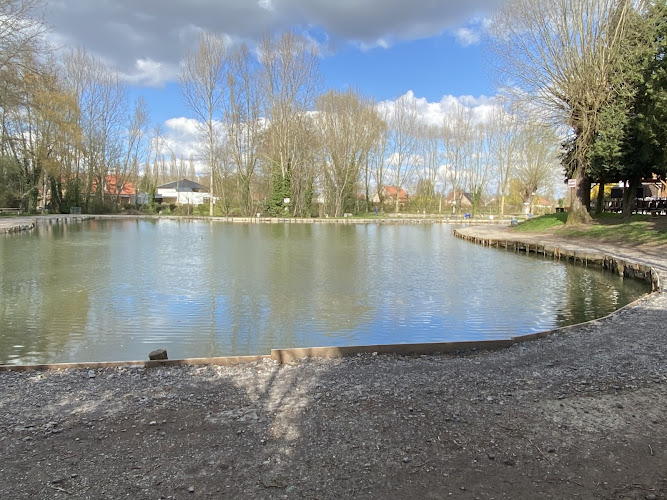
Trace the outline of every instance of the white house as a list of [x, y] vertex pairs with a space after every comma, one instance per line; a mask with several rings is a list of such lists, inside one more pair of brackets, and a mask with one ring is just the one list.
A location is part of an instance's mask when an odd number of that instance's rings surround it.
[[208, 202], [210, 197], [210, 193], [206, 192], [204, 186], [195, 182], [185, 179], [181, 179], [156, 187], [155, 201], [165, 203], [169, 203], [181, 205], [200, 205]]

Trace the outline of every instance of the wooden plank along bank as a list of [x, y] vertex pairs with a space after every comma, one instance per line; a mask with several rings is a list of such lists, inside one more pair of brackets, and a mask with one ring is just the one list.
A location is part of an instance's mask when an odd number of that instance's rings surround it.
[[551, 258], [558, 261], [563, 260], [578, 264], [597, 267], [617, 273], [624, 277], [643, 280], [651, 284], [652, 292], [659, 291], [661, 286], [659, 274], [650, 266], [618, 258], [604, 254], [579, 251], [541, 244], [530, 243], [513, 240], [486, 238], [464, 234], [455, 229], [452, 233], [457, 237], [483, 246], [501, 248], [519, 253], [540, 255], [546, 258]]

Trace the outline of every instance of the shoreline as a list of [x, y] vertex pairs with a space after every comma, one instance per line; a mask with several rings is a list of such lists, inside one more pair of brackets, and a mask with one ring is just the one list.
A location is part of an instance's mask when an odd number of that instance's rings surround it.
[[[667, 498], [667, 341], [667, 295], [663, 290], [607, 317], [500, 350], [430, 355], [365, 354], [335, 359], [311, 358], [281, 365], [268, 358], [237, 366], [127, 367], [55, 370], [42, 372], [0, 372], [0, 440], [4, 449], [0, 470], [0, 496], [7, 498], [343, 498], [453, 498], [468, 499], [597, 498], [641, 500]], [[664, 252], [596, 244], [587, 249], [653, 266], [663, 279], [667, 268]], [[465, 229], [481, 239], [503, 229], [478, 226]], [[582, 245], [550, 236], [541, 243], [570, 248]], [[533, 244], [539, 236], [521, 234]]]
[[190, 221], [197, 220], [201, 221], [252, 224], [260, 223], [267, 224], [282, 224], [287, 223], [298, 224], [336, 223], [341, 224], [429, 224], [433, 223], [487, 225], [507, 225], [511, 222], [509, 218], [503, 219], [466, 219], [459, 217], [436, 216], [431, 214], [422, 216], [417, 214], [391, 217], [378, 216], [377, 218], [307, 218], [285, 217], [241, 217], [180, 215], [116, 214], [84, 215], [53, 214], [49, 215], [36, 215], [9, 217], [0, 217], [0, 233], [13, 233], [30, 230], [39, 225], [65, 223], [77, 223], [90, 220], [133, 220], [137, 219], [160, 220], [183, 220]]

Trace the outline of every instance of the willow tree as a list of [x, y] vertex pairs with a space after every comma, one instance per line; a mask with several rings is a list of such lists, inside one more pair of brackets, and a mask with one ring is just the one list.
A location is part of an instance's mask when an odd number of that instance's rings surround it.
[[568, 223], [587, 222], [591, 219], [584, 202], [587, 188], [586, 176], [589, 163], [588, 153], [595, 138], [601, 111], [614, 97], [622, 83], [611, 79], [615, 62], [621, 53], [621, 47], [632, 5], [631, 0], [507, 0], [495, 15], [492, 25], [494, 64], [505, 79], [502, 83], [509, 88], [513, 88], [531, 96], [533, 105], [544, 115], [549, 117], [556, 126], [566, 126], [571, 134], [566, 168], [570, 176], [577, 180], [577, 189], [568, 218]]
[[214, 198], [214, 173], [216, 161], [215, 154], [219, 142], [218, 137], [217, 125], [223, 98], [225, 94], [225, 79], [227, 63], [225, 42], [220, 35], [204, 32], [199, 36], [198, 50], [186, 52], [179, 77], [179, 90], [185, 105], [196, 117], [202, 125], [202, 132], [206, 139], [206, 147], [208, 160], [210, 188], [209, 216], [213, 216]]

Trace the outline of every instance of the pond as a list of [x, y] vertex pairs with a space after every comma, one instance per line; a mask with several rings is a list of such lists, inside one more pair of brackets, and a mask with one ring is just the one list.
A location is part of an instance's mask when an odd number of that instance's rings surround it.
[[38, 226], [34, 231], [0, 237], [0, 363], [40, 363], [147, 359], [150, 350], [166, 348], [170, 358], [266, 354], [273, 348], [432, 342], [508, 338], [602, 317], [647, 292], [649, 285], [600, 271], [478, 246], [454, 238], [447, 224], [247, 224], [181, 220], [128, 219], [91, 221], [79, 224]]

